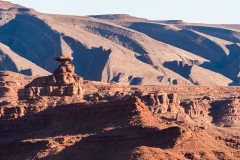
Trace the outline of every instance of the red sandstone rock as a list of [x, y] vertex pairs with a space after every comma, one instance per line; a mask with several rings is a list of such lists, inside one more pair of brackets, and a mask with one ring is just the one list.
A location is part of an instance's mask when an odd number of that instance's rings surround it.
[[[137, 157], [148, 158], [155, 157], [167, 159], [166, 157], [182, 159], [191, 157], [196, 159], [200, 157], [207, 159], [231, 158], [240, 157], [238, 153], [239, 145], [239, 132], [237, 128], [231, 128], [231, 125], [236, 127], [235, 119], [238, 115], [238, 99], [226, 100], [230, 96], [238, 97], [239, 93], [239, 87], [195, 87], [191, 86], [181, 87], [174, 86], [170, 87], [160, 86], [140, 86], [136, 87], [113, 84], [86, 81], [79, 84], [85, 91], [84, 100], [89, 94], [89, 102], [85, 102], [79, 97], [60, 95], [65, 90], [61, 87], [55, 90], [58, 96], [47, 95], [42, 97], [41, 93], [53, 93], [56, 82], [53, 78], [39, 77], [29, 84], [37, 84], [40, 86], [26, 91], [32, 95], [37, 94], [38, 98], [25, 100], [13, 101], [11, 99], [0, 101], [0, 151], [2, 159], [13, 159], [17, 157], [45, 157], [45, 159], [62, 159], [61, 157], [67, 156], [76, 159], [83, 156], [87, 159], [92, 159], [93, 152], [100, 157], [105, 159], [110, 158], [128, 159], [132, 157]], [[11, 77], [16, 77], [16, 80], [24, 84], [30, 80], [24, 82], [24, 76], [17, 77], [14, 73], [3, 72], [1, 78], [3, 86], [7, 85], [10, 89], [15, 87], [16, 83]], [[220, 122], [229, 127], [227, 131], [220, 127], [216, 128], [214, 124], [219, 125]], [[173, 105], [177, 112], [170, 113], [167, 109]], [[150, 96], [154, 102], [154, 106], [147, 106]], [[211, 100], [202, 99], [204, 94], [211, 95]], [[76, 89], [68, 87], [70, 93], [76, 92]], [[179, 109], [182, 105], [186, 113], [181, 113]], [[141, 99], [135, 100], [131, 98], [136, 96], [137, 94]], [[192, 107], [192, 113], [188, 112], [190, 104]], [[215, 112], [216, 106], [219, 106], [219, 112]], [[71, 72], [65, 75], [72, 76]], [[58, 84], [63, 84], [61, 79]], [[162, 109], [165, 104], [166, 109]], [[89, 152], [89, 147], [93, 149]], [[129, 98], [124, 99], [125, 95]], [[20, 84], [20, 88], [24, 86]], [[8, 94], [7, 90], [4, 94]], [[191, 97], [192, 100], [187, 99]]]
[[56, 57], [55, 60], [62, 63], [63, 64], [65, 64], [72, 61], [73, 59], [73, 57], [67, 56], [58, 56], [60, 57]]
[[83, 78], [79, 76], [74, 73], [74, 66], [71, 64], [66, 64], [74, 58], [65, 56], [60, 56], [62, 57], [57, 57], [56, 60], [61, 62], [62, 64], [55, 70], [53, 75], [43, 77], [39, 77], [35, 79], [30, 83], [26, 85], [24, 90], [20, 90], [19, 93], [19, 98], [22, 99], [31, 99], [42, 96], [77, 96], [82, 97], [83, 93], [83, 90], [81, 86], [83, 82]]

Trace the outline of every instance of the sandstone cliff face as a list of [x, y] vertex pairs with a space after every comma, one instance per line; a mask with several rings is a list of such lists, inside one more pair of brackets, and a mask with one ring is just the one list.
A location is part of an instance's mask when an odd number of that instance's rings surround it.
[[[11, 70], [16, 72], [0, 71], [0, 159], [105, 159], [231, 159], [240, 159], [240, 138], [239, 134], [240, 106], [239, 97], [240, 87], [217, 87], [212, 85], [236, 85], [238, 70], [237, 58], [239, 53], [239, 25], [215, 25], [193, 24], [177, 21], [151, 21], [127, 15], [111, 15], [84, 17], [42, 14], [21, 6], [0, 1], [1, 12], [0, 17], [0, 70]], [[63, 64], [59, 65], [51, 60], [57, 56], [62, 56], [55, 59]], [[72, 60], [71, 56], [75, 57], [71, 64], [65, 63]], [[211, 85], [213, 86], [192, 86], [197, 85]], [[34, 75], [35, 77], [25, 76]]]
[[[235, 126], [239, 120], [239, 99], [235, 97], [239, 94], [240, 87], [224, 87], [178, 86], [128, 86], [111, 83], [107, 83], [90, 81], [76, 81], [72, 64], [61, 64], [51, 76], [34, 78], [11, 72], [2, 72], [0, 78], [4, 93], [0, 100], [0, 159], [47, 159], [139, 159], [143, 158], [148, 159], [223, 159], [240, 158], [239, 152], [240, 144], [239, 129]], [[68, 87], [69, 84], [82, 87], [85, 92], [82, 92], [83, 96], [63, 94], [53, 95], [58, 92], [42, 92], [34, 97], [27, 97], [23, 100], [17, 100], [17, 91], [25, 86], [25, 88], [49, 86], [57, 87], [62, 86]], [[55, 82], [48, 79], [59, 75], [60, 73], [68, 81], [57, 81]], [[17, 82], [19, 86], [16, 88]], [[72, 91], [69, 93], [76, 93]]]
[[240, 119], [240, 109], [239, 104], [240, 106], [239, 99], [234, 99], [230, 100], [227, 100], [217, 101], [212, 104], [216, 107], [214, 108], [212, 108], [212, 114], [214, 117], [214, 121], [217, 125], [227, 127], [239, 127], [240, 125], [239, 121]]
[[[57, 63], [50, 63], [53, 57], [63, 55], [69, 55], [75, 58], [73, 63], [76, 67], [76, 73], [86, 79], [107, 82], [115, 81], [124, 84], [129, 84], [133, 85], [140, 84], [144, 85], [175, 84], [171, 82], [175, 80], [179, 86], [193, 83], [199, 85], [235, 85], [238, 83], [237, 79], [238, 69], [236, 59], [240, 53], [239, 44], [239, 25], [211, 25], [186, 23], [181, 21], [152, 21], [126, 15], [109, 15], [84, 17], [43, 14], [35, 12], [26, 8], [22, 9], [17, 4], [17, 8], [13, 3], [7, 8], [2, 5], [3, 11], [0, 15], [1, 18], [0, 23], [0, 42], [4, 45], [10, 48], [4, 55], [8, 55], [2, 63], [5, 67], [0, 68], [1, 70], [6, 69], [16, 72], [16, 68], [7, 67], [7, 57], [13, 52], [40, 67], [33, 69], [34, 65], [32, 64], [22, 69], [17, 68], [18, 72], [27, 68], [32, 69], [32, 76], [41, 69], [51, 72], [57, 67]], [[173, 69], [165, 66], [164, 64], [174, 61], [191, 62], [198, 66], [191, 70], [196, 72], [200, 72], [202, 76], [194, 74], [190, 74], [187, 68], [177, 68]], [[23, 64], [17, 60], [20, 58], [15, 56], [14, 58], [9, 57], [17, 67]], [[217, 77], [220, 82], [216, 81]]]
[[54, 71], [53, 75], [51, 75], [43, 77], [38, 77], [28, 84], [24, 86], [24, 89], [19, 90], [18, 93], [19, 99], [32, 99], [37, 98], [43, 96], [75, 96], [82, 97], [83, 93], [82, 85], [83, 81], [82, 77], [77, 75], [74, 73], [75, 69], [74, 65], [67, 63], [73, 60], [73, 58], [69, 56], [59, 56], [61, 57], [57, 57], [54, 59], [62, 63], [58, 66], [58, 68]]
[[18, 93], [17, 95], [18, 90], [23, 88], [26, 85], [32, 80], [35, 78], [33, 77], [25, 76], [21, 74], [16, 73], [8, 71], [4, 71], [6, 72], [0, 72], [0, 99], [4, 101], [15, 100], [19, 99], [18, 98]]
[[[218, 159], [219, 157], [230, 158], [229, 152], [233, 153], [235, 157], [239, 157], [235, 148], [231, 148], [225, 145], [225, 139], [219, 139], [219, 133], [215, 132], [218, 139], [213, 138], [210, 131], [199, 128], [189, 128], [186, 126], [179, 126], [175, 124], [170, 125], [154, 116], [142, 102], [138, 99], [123, 100], [110, 102], [86, 103], [81, 103], [58, 106], [41, 106], [27, 107], [1, 108], [0, 121], [1, 126], [0, 135], [1, 143], [0, 147], [1, 159], [30, 159], [34, 158], [41, 159], [112, 159], [135, 159], [147, 157], [151, 157], [154, 159], [172, 159], [176, 158], [183, 159], [187, 159], [191, 157], [211, 159]], [[208, 144], [199, 142], [207, 140]], [[215, 153], [223, 153], [220, 155]]]
[[[153, 146], [158, 147], [163, 149], [174, 145], [174, 139], [178, 137], [181, 133], [180, 128], [176, 127], [172, 127], [164, 129], [156, 124], [161, 123], [155, 117], [151, 117], [150, 111], [139, 101], [135, 99], [125, 101], [118, 101], [117, 104], [115, 102], [91, 104], [92, 103], [78, 104], [73, 104], [65, 106], [52, 107], [24, 108], [18, 107], [11, 110], [7, 108], [3, 108], [1, 114], [1, 155], [1, 159], [16, 159], [20, 157], [23, 159], [36, 157], [40, 158], [49, 159], [55, 158], [60, 159], [68, 158], [73, 159], [82, 157], [84, 159], [97, 159], [101, 158], [106, 159], [118, 158], [122, 159], [126, 158], [130, 158], [130, 151], [136, 147], [142, 145]], [[125, 146], [125, 141], [130, 141], [132, 145]], [[78, 152], [74, 152], [78, 147], [83, 148]], [[23, 149], [28, 151], [28, 153], [18, 152]], [[15, 112], [15, 118], [11, 116]], [[165, 139], [159, 138], [164, 135]], [[156, 139], [159, 143], [155, 143]], [[31, 133], [38, 133], [36, 134], [28, 134]], [[51, 135], [52, 138], [47, 138]], [[129, 132], [128, 135], [124, 133]], [[51, 129], [56, 128], [56, 130]]]

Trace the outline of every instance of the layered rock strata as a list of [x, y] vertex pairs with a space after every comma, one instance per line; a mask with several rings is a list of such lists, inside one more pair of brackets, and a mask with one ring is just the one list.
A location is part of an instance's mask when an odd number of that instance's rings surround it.
[[219, 100], [212, 103], [212, 106], [215, 107], [210, 110], [212, 110], [212, 114], [214, 123], [218, 125], [218, 126], [231, 127], [240, 127], [240, 102], [238, 98], [234, 98], [236, 99], [226, 100]]
[[62, 63], [59, 65], [57, 69], [54, 71], [53, 75], [41, 77], [39, 77], [35, 79], [30, 83], [25, 86], [24, 89], [19, 91], [19, 98], [22, 99], [32, 99], [41, 96], [82, 96], [83, 92], [81, 85], [83, 82], [83, 77], [79, 76], [74, 73], [74, 65], [70, 64], [67, 63], [71, 61], [72, 61], [73, 57], [63, 56], [59, 56], [61, 57], [57, 57], [54, 59]]
[[180, 107], [181, 99], [176, 93], [174, 93], [168, 94], [164, 92], [159, 91], [153, 92], [146, 92], [138, 91], [138, 90], [132, 93], [131, 92], [127, 93], [117, 91], [114, 93], [109, 92], [104, 94], [105, 93], [98, 93], [100, 92], [90, 95], [85, 95], [84, 99], [88, 101], [95, 101], [93, 102], [104, 100], [110, 101], [119, 100], [126, 100], [135, 97], [139, 98], [144, 104], [150, 108], [148, 109], [154, 113], [165, 113], [169, 112], [175, 114], [181, 113], [185, 113], [184, 109], [181, 105]]

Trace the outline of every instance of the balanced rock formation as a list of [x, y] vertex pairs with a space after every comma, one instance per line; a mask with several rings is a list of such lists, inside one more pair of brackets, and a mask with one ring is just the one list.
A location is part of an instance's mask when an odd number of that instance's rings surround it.
[[79, 76], [74, 73], [74, 65], [67, 63], [73, 60], [73, 58], [68, 56], [59, 56], [61, 57], [56, 57], [55, 60], [61, 62], [61, 63], [58, 67], [54, 72], [54, 74], [49, 76], [39, 77], [35, 79], [30, 83], [25, 86], [24, 89], [19, 91], [19, 99], [30, 99], [41, 96], [82, 96], [83, 92], [81, 85], [83, 82], [83, 77]]
[[[74, 66], [66, 63], [72, 59], [69, 57], [59, 57], [55, 59], [63, 63], [56, 70], [52, 76], [40, 77], [34, 80], [32, 78], [8, 71], [0, 72], [0, 101], [0, 160], [13, 159], [56, 159], [60, 160], [67, 159], [185, 159], [240, 159], [240, 139], [239, 135], [240, 99], [239, 95], [240, 87], [183, 86], [131, 86], [91, 81], [82, 81], [81, 77], [74, 74]], [[84, 89], [84, 102], [79, 103], [79, 95], [69, 96], [66, 89], [60, 96], [41, 96], [44, 95], [55, 95], [60, 93], [55, 89], [58, 87], [70, 88], [70, 86], [76, 86]], [[25, 86], [21, 93], [27, 100], [14, 100], [15, 92]], [[30, 87], [33, 96], [29, 97], [26, 93]], [[47, 87], [52, 88], [52, 92], [44, 92]], [[182, 113], [184, 108], [185, 113]]]

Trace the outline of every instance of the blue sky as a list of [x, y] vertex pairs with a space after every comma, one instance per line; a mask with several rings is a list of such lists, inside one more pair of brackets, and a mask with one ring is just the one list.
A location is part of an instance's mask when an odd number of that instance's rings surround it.
[[82, 16], [87, 15], [112, 14], [129, 14], [135, 16], [152, 20], [183, 20], [186, 22], [207, 23], [222, 24], [240, 24], [240, 0], [9, 0], [10, 2], [23, 5], [24, 6], [35, 9], [40, 12], [48, 13], [61, 14], [78, 15]]

